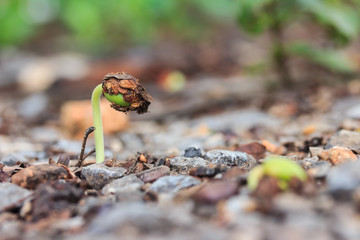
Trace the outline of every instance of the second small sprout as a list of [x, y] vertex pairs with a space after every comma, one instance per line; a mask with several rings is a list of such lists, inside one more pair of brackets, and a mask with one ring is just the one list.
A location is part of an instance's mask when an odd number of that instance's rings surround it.
[[260, 181], [264, 176], [268, 176], [276, 178], [278, 182], [278, 187], [282, 190], [286, 190], [288, 186], [289, 181], [293, 178], [297, 178], [302, 181], [305, 181], [307, 177], [306, 173], [303, 168], [296, 163], [288, 159], [281, 157], [270, 157], [266, 159], [262, 165], [257, 166], [250, 171], [248, 178], [248, 187], [251, 191], [255, 191], [258, 186]]

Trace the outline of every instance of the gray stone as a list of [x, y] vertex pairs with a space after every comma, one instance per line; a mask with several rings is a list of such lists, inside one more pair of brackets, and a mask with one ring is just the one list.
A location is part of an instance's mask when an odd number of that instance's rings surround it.
[[312, 157], [317, 156], [322, 152], [325, 150], [321, 147], [309, 147], [310, 156]]
[[208, 152], [207, 152], [204, 157], [205, 159], [209, 161], [213, 164], [225, 164], [231, 166], [237, 166], [242, 167], [245, 169], [250, 169], [256, 165], [257, 161], [250, 155], [246, 153], [242, 152], [235, 151], [219, 150], [213, 150]]
[[89, 166], [82, 168], [81, 175], [85, 178], [89, 185], [93, 187], [94, 189], [98, 190], [102, 189], [105, 185], [114, 179], [120, 178], [121, 177], [125, 174], [127, 170], [125, 168], [119, 167], [108, 167], [103, 164], [94, 164]]
[[147, 205], [140, 203], [120, 203], [112, 207], [105, 209], [93, 219], [88, 227], [87, 231], [93, 234], [116, 233], [121, 233], [130, 227], [137, 231], [139, 233], [147, 233], [147, 234], [156, 232], [167, 233], [179, 227], [188, 229], [195, 223], [188, 209], [172, 207], [170, 208], [162, 208], [158, 206]]
[[303, 168], [307, 170], [307, 173], [313, 177], [317, 178], [321, 178], [326, 177], [326, 176], [329, 172], [332, 166], [328, 161], [319, 161], [318, 157], [311, 157], [313, 158], [308, 158], [301, 161], [300, 162]]
[[139, 179], [139, 178], [134, 175], [136, 174], [132, 174], [122, 178], [116, 179], [112, 181], [103, 187], [102, 192], [102, 194], [106, 195], [111, 194], [115, 194], [123, 192], [130, 192], [139, 191], [142, 185], [144, 185], [144, 182]]
[[[117, 202], [127, 202], [131, 203], [138, 202], [144, 202], [145, 194], [145, 192], [141, 191], [132, 191], [128, 192], [117, 192], [115, 196], [116, 203]], [[109, 194], [108, 196], [110, 196]]]
[[360, 161], [356, 161], [352, 162], [347, 162], [331, 169], [327, 177], [328, 191], [339, 197], [348, 198], [354, 190], [360, 186]]
[[176, 176], [165, 176], [161, 178], [160, 178], [153, 183], [149, 189], [151, 191], [153, 191], [159, 193], [168, 193], [173, 194], [184, 188], [187, 188], [201, 183], [201, 181], [193, 177], [184, 175], [178, 175]]
[[360, 239], [360, 233], [359, 229], [360, 225], [358, 211], [356, 211], [354, 207], [350, 204], [342, 204], [342, 206], [338, 206], [341, 204], [337, 204], [332, 210], [331, 214], [332, 216], [331, 220], [326, 219], [331, 227], [332, 232], [333, 236], [338, 236], [338, 239], [343, 239], [356, 240]]
[[170, 164], [174, 169], [181, 170], [187, 170], [191, 168], [203, 166], [203, 167], [208, 166], [209, 166], [210, 163], [202, 158], [198, 157], [192, 158], [180, 157], [170, 158]]
[[32, 194], [32, 192], [26, 189], [22, 188], [17, 185], [12, 183], [4, 182], [5, 183], [0, 183], [0, 212], [19, 205], [25, 200]]
[[202, 157], [203, 154], [201, 149], [200, 148], [190, 147], [186, 149], [185, 150], [184, 157], [192, 158], [197, 157]]
[[325, 147], [325, 149], [329, 149], [335, 146], [344, 147], [348, 148], [358, 153], [360, 153], [360, 133], [358, 132], [346, 130], [341, 130], [331, 137]]
[[76, 217], [65, 219], [60, 219], [54, 223], [55, 224], [51, 226], [51, 228], [57, 231], [69, 231], [78, 229], [84, 226], [85, 225], [85, 221], [83, 217], [79, 216], [76, 216]]
[[30, 160], [26, 158], [26, 157], [21, 154], [17, 153], [12, 153], [2, 158], [2, 162], [6, 165], [8, 166], [12, 166], [16, 164], [18, 162], [22, 163], [26, 163]]
[[314, 163], [311, 168], [311, 169], [308, 170], [308, 173], [312, 176], [316, 178], [321, 178], [326, 177], [329, 172], [330, 171], [332, 166], [329, 162], [325, 161], [320, 161], [315, 163]]
[[0, 225], [0, 233], [1, 239], [20, 239], [23, 237], [22, 234], [22, 227], [23, 223], [19, 221], [2, 221]]

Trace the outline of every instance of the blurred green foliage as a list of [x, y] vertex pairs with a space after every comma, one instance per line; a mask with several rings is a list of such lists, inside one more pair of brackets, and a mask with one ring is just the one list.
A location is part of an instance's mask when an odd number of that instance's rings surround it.
[[[243, 0], [238, 3], [240, 3], [240, 10], [238, 18], [238, 22], [241, 28], [246, 32], [253, 35], [258, 35], [265, 32], [270, 33], [273, 47], [273, 51], [271, 57], [284, 83], [287, 84], [291, 81], [291, 74], [287, 68], [286, 64], [289, 58], [294, 55], [303, 57], [330, 70], [344, 73], [353, 72], [355, 68], [353, 63], [339, 51], [340, 47], [345, 46], [358, 38], [360, 33], [360, 0], [257, 0]], [[326, 32], [327, 47], [319, 46], [312, 46], [311, 41], [297, 42], [290, 42], [285, 39], [284, 34], [288, 27], [295, 23], [299, 23], [316, 25], [322, 31]], [[309, 32], [309, 37], [314, 33]]]
[[[9, 46], [13, 47], [30, 46], [34, 42], [42, 42], [46, 41], [52, 46], [56, 47], [106, 53], [136, 44], [150, 44], [159, 40], [168, 39], [182, 41], [201, 42], [214, 36], [216, 26], [228, 24], [237, 20], [241, 29], [247, 33], [257, 36], [265, 33], [269, 34], [273, 49], [268, 60], [257, 65], [249, 70], [253, 72], [263, 71], [271, 62], [285, 84], [291, 80], [291, 73], [287, 68], [287, 61], [294, 56], [299, 56], [321, 66], [337, 72], [346, 73], [354, 71], [354, 64], [341, 51], [342, 47], [347, 46], [360, 36], [360, 0], [208, 0], [70, 0], [0, 0], [0, 49]], [[316, 44], [308, 39], [300, 41], [290, 41], [285, 37], [287, 29], [291, 28], [294, 24], [315, 25], [325, 34], [326, 41]], [[308, 36], [312, 35], [309, 29]]]
[[1, 0], [0, 5], [0, 46], [15, 46], [20, 45], [30, 40], [50, 27], [59, 29], [60, 40], [70, 45], [74, 45], [90, 49], [94, 47], [103, 47], [111, 49], [119, 48], [120, 44], [133, 43], [149, 43], [166, 34], [173, 36], [179, 39], [188, 39], [193, 40], [201, 38], [209, 29], [209, 23], [232, 21], [236, 18], [237, 1], [199, 0], [195, 1], [189, 0], [174, 1], [168, 0], [54, 0]]

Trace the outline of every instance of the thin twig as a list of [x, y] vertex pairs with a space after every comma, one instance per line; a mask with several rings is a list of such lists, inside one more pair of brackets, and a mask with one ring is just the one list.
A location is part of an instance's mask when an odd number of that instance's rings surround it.
[[85, 130], [84, 138], [83, 139], [81, 151], [77, 165], [79, 167], [83, 166], [82, 165], [82, 163], [84, 159], [84, 155], [87, 139], [90, 134], [95, 130], [95, 127], [92, 126], [90, 127], [89, 128]]
[[84, 160], [89, 156], [96, 152], [94, 147], [93, 149], [86, 154], [83, 158], [83, 160]]

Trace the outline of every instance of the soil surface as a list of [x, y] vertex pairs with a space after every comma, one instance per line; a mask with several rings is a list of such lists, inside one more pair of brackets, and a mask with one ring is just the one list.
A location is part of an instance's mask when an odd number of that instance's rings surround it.
[[[278, 90], [270, 92], [264, 88], [265, 84], [256, 79], [200, 77], [195, 81], [189, 81], [185, 90], [175, 93], [161, 93], [155, 84], [147, 84], [146, 89], [154, 98], [147, 114], [142, 115], [130, 114], [130, 124], [121, 131], [105, 135], [106, 161], [97, 165], [92, 150], [94, 146], [93, 135], [89, 134], [82, 166], [78, 166], [82, 140], [65, 137], [66, 130], [59, 125], [60, 115], [55, 103], [59, 101], [49, 93], [34, 97], [26, 96], [19, 101], [9, 100], [9, 96], [17, 93], [10, 91], [1, 96], [0, 153], [0, 239], [233, 239], [277, 240], [288, 239], [360, 239], [360, 104], [360, 86], [356, 81], [336, 86], [302, 86], [295, 90]], [[256, 189], [252, 191], [247, 187], [249, 172], [273, 155], [285, 157], [304, 168], [308, 177], [305, 182], [293, 177], [286, 188], [279, 188], [278, 179], [267, 176], [262, 177]], [[51, 103], [39, 111], [39, 96]], [[29, 100], [34, 102], [36, 107], [28, 107]]]

